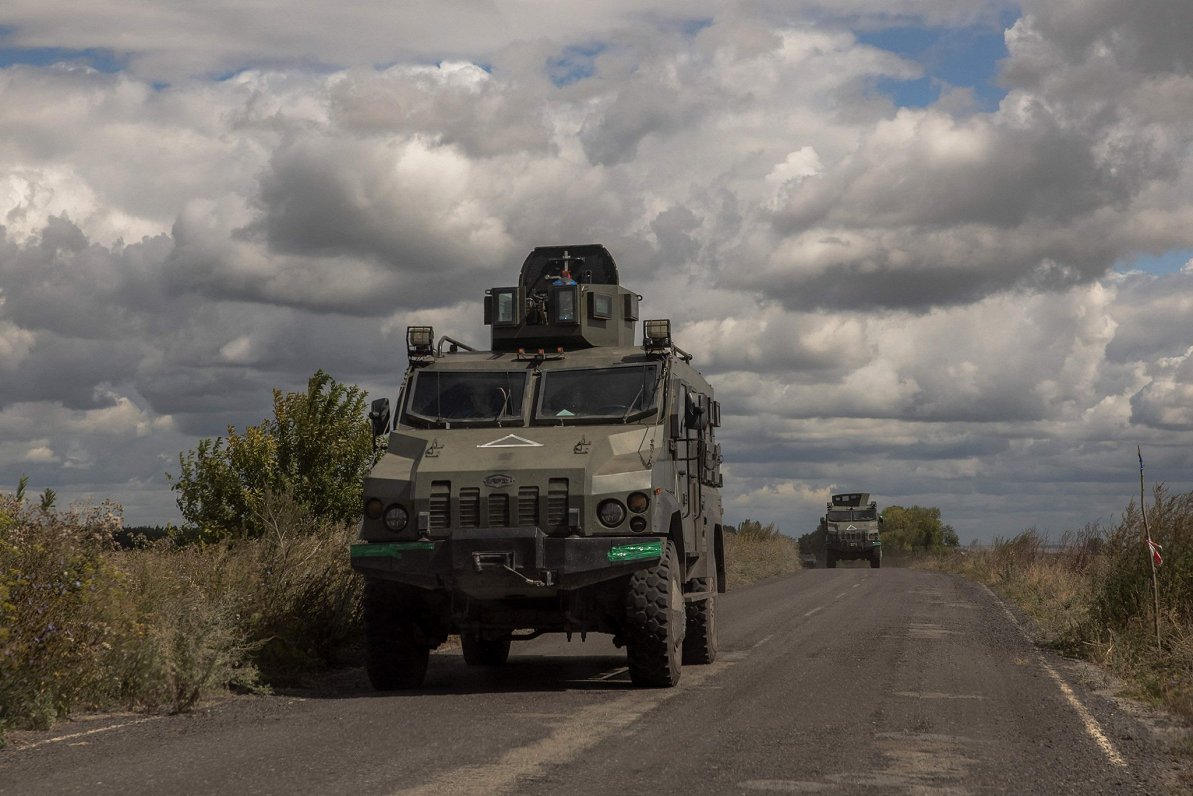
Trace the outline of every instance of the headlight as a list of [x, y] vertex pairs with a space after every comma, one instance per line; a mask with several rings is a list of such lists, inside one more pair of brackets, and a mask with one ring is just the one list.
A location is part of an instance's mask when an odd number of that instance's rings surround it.
[[620, 501], [613, 499], [607, 499], [599, 504], [597, 508], [598, 517], [602, 524], [611, 528], [618, 526], [625, 520], [626, 514], [626, 508]]
[[636, 514], [640, 514], [646, 511], [649, 505], [649, 498], [644, 492], [633, 492], [628, 496], [627, 503], [629, 510]]
[[631, 518], [630, 523], [631, 530], [635, 532], [641, 532], [646, 530], [648, 524], [646, 518], [639, 516], [635, 516]]
[[377, 498], [369, 498], [365, 503], [364, 514], [371, 519], [379, 519], [382, 515], [383, 502]]
[[403, 530], [406, 526], [408, 522], [408, 513], [404, 507], [399, 504], [393, 504], [385, 510], [384, 517], [384, 521], [386, 526], [389, 530], [397, 532]]

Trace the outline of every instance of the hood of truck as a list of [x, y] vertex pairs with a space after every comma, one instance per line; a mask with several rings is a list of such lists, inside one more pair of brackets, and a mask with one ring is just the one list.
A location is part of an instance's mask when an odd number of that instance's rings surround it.
[[387, 450], [365, 481], [365, 496], [406, 504], [413, 520], [421, 511], [429, 514], [431, 535], [455, 527], [532, 526], [558, 531], [568, 508], [581, 510], [581, 526], [592, 527], [596, 502], [608, 495], [619, 495], [623, 501], [629, 492], [652, 490], [652, 470], [665, 451], [661, 425], [610, 425], [461, 428], [393, 431]]

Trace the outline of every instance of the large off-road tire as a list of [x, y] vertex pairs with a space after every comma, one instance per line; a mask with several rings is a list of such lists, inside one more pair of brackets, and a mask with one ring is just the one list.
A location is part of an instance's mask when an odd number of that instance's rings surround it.
[[871, 568], [880, 568], [881, 564], [881, 550], [876, 549], [871, 553], [870, 560], [870, 564]]
[[415, 622], [417, 603], [409, 598], [401, 586], [383, 581], [367, 581], [365, 586], [363, 612], [366, 649], [366, 668], [371, 685], [376, 690], [383, 691], [419, 688], [424, 681], [429, 659], [430, 647], [423, 643]]
[[715, 579], [698, 579], [693, 585], [700, 591], [708, 590], [712, 593], [705, 599], [686, 603], [686, 632], [683, 642], [682, 664], [687, 665], [697, 665], [710, 664], [715, 660], [717, 652], [716, 611], [716, 596]]
[[460, 637], [463, 654], [466, 663], [471, 666], [486, 666], [491, 667], [502, 666], [507, 662], [510, 651], [511, 643], [509, 638], [495, 640], [485, 639], [475, 633], [462, 633]]
[[629, 580], [626, 599], [626, 640], [629, 674], [634, 685], [650, 687], [673, 687], [680, 680], [682, 647], [686, 629], [686, 616], [678, 560], [673, 544], [668, 540], [659, 564], [635, 572]]
[[833, 552], [830, 551], [826, 553], [826, 568], [835, 568], [837, 563], [837, 559]]

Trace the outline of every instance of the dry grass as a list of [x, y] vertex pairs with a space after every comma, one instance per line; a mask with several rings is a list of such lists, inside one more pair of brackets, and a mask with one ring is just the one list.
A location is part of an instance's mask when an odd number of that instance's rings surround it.
[[1141, 538], [1142, 524], [1139, 508], [1132, 502], [1118, 527], [1108, 530], [1093, 526], [1064, 536], [1059, 549], [1045, 547], [1045, 538], [1032, 529], [1009, 540], [998, 540], [991, 549], [958, 551], [921, 564], [958, 572], [990, 585], [1019, 605], [1036, 621], [1041, 639], [1062, 652], [1101, 664], [1132, 684], [1138, 695], [1188, 718], [1193, 718], [1193, 494], [1173, 496], [1157, 487], [1147, 513], [1151, 537], [1163, 545], [1164, 563], [1158, 570], [1160, 639], [1156, 639], [1150, 562]]
[[0, 727], [43, 728], [79, 709], [122, 707], [183, 712], [212, 692], [290, 682], [304, 673], [324, 666], [359, 637], [360, 586], [350, 567], [346, 549], [353, 534], [350, 528], [310, 522], [287, 500], [272, 499], [270, 533], [261, 539], [187, 545], [168, 539], [134, 550], [120, 550], [110, 540], [120, 525], [119, 507], [111, 505], [62, 513], [41, 510], [13, 497], [0, 496]]
[[795, 540], [780, 533], [773, 524], [763, 526], [755, 521], [745, 520], [738, 527], [737, 533], [726, 533], [725, 540], [726, 574], [728, 588], [732, 589], [778, 575], [791, 573], [800, 569], [798, 544]]

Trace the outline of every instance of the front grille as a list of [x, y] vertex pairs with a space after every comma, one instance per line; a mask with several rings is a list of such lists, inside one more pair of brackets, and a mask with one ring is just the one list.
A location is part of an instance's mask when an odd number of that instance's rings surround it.
[[517, 523], [522, 526], [537, 526], [539, 522], [538, 512], [539, 498], [539, 489], [535, 486], [524, 486], [519, 488], [517, 502]]
[[488, 503], [488, 523], [489, 527], [510, 527], [510, 502], [508, 494], [500, 493], [489, 494]]
[[549, 482], [544, 513], [539, 486], [520, 486], [515, 494], [495, 492], [483, 497], [480, 487], [461, 487], [453, 494], [451, 481], [432, 481], [429, 499], [430, 529], [442, 530], [456, 527], [463, 528], [531, 526], [542, 527], [547, 530], [566, 528], [569, 497], [569, 480], [565, 478], [552, 478]]
[[547, 528], [554, 529], [566, 525], [569, 495], [569, 480], [565, 478], [553, 478], [549, 480], [547, 500]]
[[471, 488], [461, 488], [460, 493], [459, 504], [460, 526], [476, 528], [480, 526], [480, 488], [473, 487]]
[[429, 517], [431, 529], [447, 529], [450, 525], [451, 485], [451, 481], [432, 481], [429, 502]]

